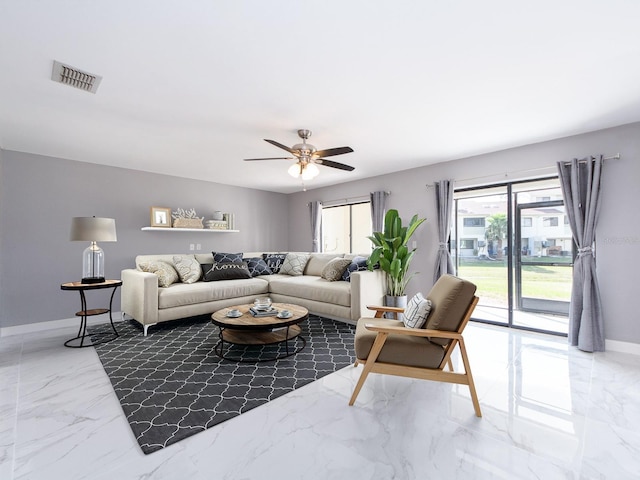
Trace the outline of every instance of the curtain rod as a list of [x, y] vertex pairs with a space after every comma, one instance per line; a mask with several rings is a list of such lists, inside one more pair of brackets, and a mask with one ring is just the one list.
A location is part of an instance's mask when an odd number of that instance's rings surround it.
[[[326, 204], [331, 204], [339, 202], [343, 202], [346, 204], [357, 202], [358, 203], [366, 201], [370, 198], [364, 195], [359, 197], [344, 198], [332, 200], [324, 201], [322, 201], [323, 205]], [[390, 194], [391, 196], [391, 191], [384, 191], [385, 195], [389, 196]], [[307, 205], [308, 206], [310, 205], [310, 201]], [[373, 193], [372, 191], [370, 194]]]
[[[548, 171], [552, 169], [555, 170], [555, 165], [545, 167], [541, 167], [532, 169], [519, 170], [510, 172], [504, 172], [504, 177], [508, 177], [510, 175], [524, 173], [531, 173], [544, 170]], [[473, 180], [479, 180], [487, 178], [493, 178], [501, 174], [499, 173], [463, 179], [453, 179], [452, 182], [465, 182]], [[621, 158], [621, 154], [617, 152], [617, 154], [609, 156], [603, 158], [603, 160], [617, 160]], [[579, 162], [584, 163], [589, 160], [596, 157], [591, 156], [578, 159]], [[433, 188], [433, 184], [426, 184], [427, 188]], [[565, 162], [564, 165], [567, 166], [571, 164], [571, 162]]]
[[[577, 158], [578, 163], [585, 163], [588, 161], [595, 160], [596, 157], [592, 156], [588, 156], [590, 157], [585, 157], [578, 159]], [[616, 154], [611, 156], [605, 157], [603, 157], [603, 160], [617, 160], [621, 158], [620, 152]], [[564, 162], [564, 166], [568, 166], [571, 165], [571, 162]]]

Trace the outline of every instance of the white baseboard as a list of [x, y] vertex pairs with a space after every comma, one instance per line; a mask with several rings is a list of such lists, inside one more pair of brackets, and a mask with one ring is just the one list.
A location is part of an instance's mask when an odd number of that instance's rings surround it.
[[623, 353], [627, 353], [636, 355], [640, 355], [640, 344], [638, 343], [625, 342], [605, 339], [605, 351], [613, 351]]
[[[78, 317], [33, 323], [0, 328], [0, 337], [6, 337], [16, 335], [21, 335], [56, 329], [74, 327], [79, 328], [81, 319]], [[94, 317], [91, 317], [88, 323], [90, 325], [100, 324], [109, 322], [109, 316], [106, 314]], [[112, 314], [114, 322], [122, 320], [122, 316], [120, 312], [113, 312]]]

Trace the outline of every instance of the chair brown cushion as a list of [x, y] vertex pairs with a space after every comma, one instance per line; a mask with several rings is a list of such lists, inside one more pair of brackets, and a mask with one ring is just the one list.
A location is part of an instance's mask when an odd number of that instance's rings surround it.
[[[379, 362], [426, 368], [439, 368], [445, 352], [442, 346], [435, 344], [424, 338], [405, 335], [390, 334], [387, 339], [377, 360]], [[361, 318], [357, 323], [355, 338], [355, 348], [357, 360], [367, 360], [378, 332], [367, 330], [364, 324], [369, 324], [385, 326], [404, 326], [402, 321], [379, 318]]]
[[[432, 303], [431, 312], [426, 323], [425, 328], [427, 329], [449, 331], [457, 331], [461, 321], [474, 296], [477, 287], [472, 283], [452, 275], [443, 275], [437, 281], [427, 296]], [[430, 340], [443, 346], [448, 344], [450, 340], [438, 338], [431, 338]]]

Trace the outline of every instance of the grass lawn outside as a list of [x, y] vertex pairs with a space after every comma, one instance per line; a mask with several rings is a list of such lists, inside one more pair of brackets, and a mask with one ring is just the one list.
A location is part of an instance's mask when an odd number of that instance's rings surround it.
[[[480, 298], [480, 305], [507, 307], [507, 284], [508, 280], [507, 273], [507, 259], [489, 260], [483, 260], [475, 258], [461, 258], [459, 264], [458, 275], [476, 284], [478, 288], [476, 293]], [[573, 268], [567, 266], [545, 265], [522, 265], [522, 293], [523, 297], [563, 301], [570, 301]], [[537, 262], [546, 261], [553, 263], [559, 260], [554, 257], [543, 257], [532, 259]]]

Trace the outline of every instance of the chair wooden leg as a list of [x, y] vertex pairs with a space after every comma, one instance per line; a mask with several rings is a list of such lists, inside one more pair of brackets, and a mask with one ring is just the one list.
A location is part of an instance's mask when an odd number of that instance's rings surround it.
[[477, 417], [482, 417], [482, 415], [472, 375], [464, 341], [462, 338], [459, 341], [459, 346], [464, 367], [466, 376], [467, 376], [469, 389], [475, 412]]
[[349, 403], [349, 407], [353, 405], [363, 385], [375, 362], [386, 340], [388, 333], [379, 332], [370, 351], [362, 372], [360, 378], [359, 378]]
[[447, 361], [447, 364], [450, 371], [453, 372], [454, 370], [452, 362], [450, 356]]

